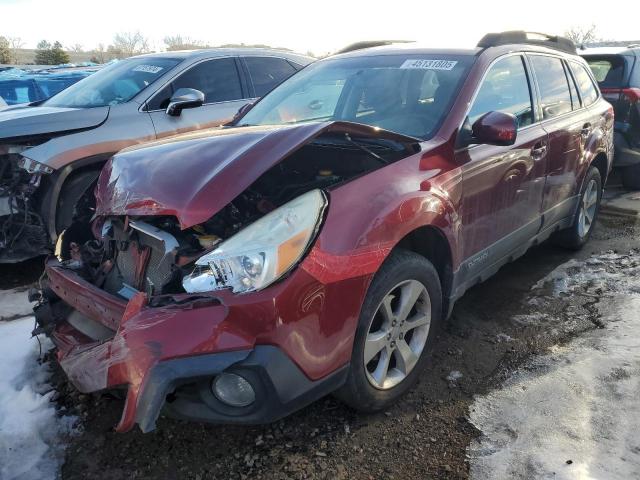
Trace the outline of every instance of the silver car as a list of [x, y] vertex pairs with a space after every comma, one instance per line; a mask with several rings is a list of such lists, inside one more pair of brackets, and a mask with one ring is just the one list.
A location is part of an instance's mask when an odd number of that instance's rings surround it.
[[6, 107], [0, 111], [0, 263], [18, 262], [47, 252], [59, 233], [70, 225], [73, 219], [91, 216], [93, 207], [92, 187], [104, 162], [118, 151], [132, 145], [195, 130], [219, 126], [231, 120], [239, 109], [256, 99], [311, 62], [312, 58], [284, 51], [264, 49], [225, 49], [224, 48], [144, 55], [119, 61], [84, 79], [46, 101], [19, 107]]

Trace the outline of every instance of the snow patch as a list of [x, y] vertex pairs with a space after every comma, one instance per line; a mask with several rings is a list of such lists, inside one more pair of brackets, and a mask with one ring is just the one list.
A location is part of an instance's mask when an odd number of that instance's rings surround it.
[[33, 305], [27, 301], [27, 290], [21, 289], [13, 289], [11, 290], [0, 290], [0, 321], [29, 316], [33, 314]]
[[446, 378], [447, 381], [455, 383], [463, 377], [463, 374], [459, 371], [451, 371], [447, 377]]
[[471, 459], [471, 477], [477, 479], [594, 479], [623, 480], [640, 477], [640, 313], [640, 277], [638, 273], [640, 254], [632, 251], [628, 256], [611, 253], [592, 257], [584, 262], [571, 261], [557, 268], [534, 288], [541, 289], [552, 285], [552, 296], [576, 293], [599, 298], [598, 308], [605, 328], [591, 330], [566, 345], [553, 347], [548, 355], [536, 357], [510, 378], [501, 389], [476, 398], [471, 408], [470, 420], [483, 434], [468, 448]]
[[[64, 447], [63, 437], [72, 432], [75, 417], [59, 417], [51, 401], [54, 391], [47, 383], [50, 373], [48, 367], [38, 362], [39, 348], [37, 338], [30, 339], [31, 332], [34, 327], [34, 317], [29, 317], [8, 322], [0, 322], [0, 350], [1, 354], [0, 369], [0, 478], [4, 480], [29, 480], [57, 478]], [[43, 338], [43, 351], [51, 346]]]
[[618, 291], [620, 282], [629, 276], [636, 277], [640, 275], [640, 252], [632, 250], [629, 254], [623, 255], [611, 252], [593, 256], [583, 262], [573, 259], [559, 266], [533, 286], [531, 290], [538, 290], [547, 291], [551, 288], [550, 294], [554, 297], [558, 297], [571, 294], [581, 290], [586, 291], [591, 291], [596, 294], [609, 291]]

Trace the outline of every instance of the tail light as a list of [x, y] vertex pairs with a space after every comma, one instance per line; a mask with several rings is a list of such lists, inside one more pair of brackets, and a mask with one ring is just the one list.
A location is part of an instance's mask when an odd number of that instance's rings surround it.
[[640, 88], [626, 88], [622, 89], [616, 88], [603, 88], [601, 90], [603, 94], [622, 94], [627, 98], [629, 102], [634, 103], [640, 101]]

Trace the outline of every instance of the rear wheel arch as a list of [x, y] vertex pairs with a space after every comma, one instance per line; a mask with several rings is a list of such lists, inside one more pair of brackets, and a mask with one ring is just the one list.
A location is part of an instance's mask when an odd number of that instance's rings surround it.
[[591, 165], [597, 168], [600, 174], [602, 181], [603, 185], [605, 184], [608, 176], [609, 165], [607, 156], [603, 151], [597, 153], [593, 160], [592, 159]]

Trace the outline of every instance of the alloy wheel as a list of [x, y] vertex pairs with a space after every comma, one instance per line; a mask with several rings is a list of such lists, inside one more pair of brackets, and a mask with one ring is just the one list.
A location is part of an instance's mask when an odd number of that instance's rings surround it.
[[364, 360], [366, 376], [372, 386], [378, 389], [385, 390], [393, 388], [406, 378], [418, 362], [426, 343], [431, 322], [431, 302], [426, 287], [418, 280], [407, 280], [398, 284], [387, 293], [379, 305], [370, 323], [364, 349]]
[[596, 213], [598, 196], [598, 185], [595, 179], [591, 179], [582, 197], [580, 208], [578, 226], [578, 232], [581, 238], [587, 235], [592, 227]]

